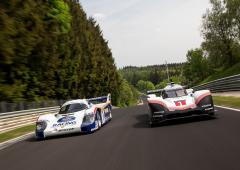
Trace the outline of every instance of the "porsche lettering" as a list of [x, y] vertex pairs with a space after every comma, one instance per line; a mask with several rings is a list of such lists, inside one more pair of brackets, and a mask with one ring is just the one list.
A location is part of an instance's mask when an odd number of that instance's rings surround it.
[[75, 125], [76, 123], [76, 121], [68, 121], [70, 122], [62, 123], [53, 124], [53, 127], [61, 127], [69, 125]]

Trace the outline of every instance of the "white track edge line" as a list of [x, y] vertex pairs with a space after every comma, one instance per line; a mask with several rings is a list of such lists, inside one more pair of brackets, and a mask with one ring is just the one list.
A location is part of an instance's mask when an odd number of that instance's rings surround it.
[[0, 143], [0, 150], [1, 150], [14, 144], [27, 139], [33, 136], [34, 132], [30, 132], [30, 133], [25, 134], [15, 138], [8, 140], [4, 142]]
[[238, 109], [227, 107], [223, 106], [215, 105], [217, 107], [229, 110], [236, 111], [240, 112], [240, 110]]

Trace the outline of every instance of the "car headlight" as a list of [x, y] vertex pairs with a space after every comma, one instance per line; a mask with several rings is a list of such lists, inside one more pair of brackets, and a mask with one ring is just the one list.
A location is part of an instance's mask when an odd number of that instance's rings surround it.
[[47, 122], [45, 121], [40, 121], [36, 123], [36, 129], [37, 131], [41, 131], [45, 130], [47, 126]]
[[89, 115], [85, 115], [83, 121], [85, 123], [90, 123], [94, 122], [95, 118], [95, 115], [93, 114], [87, 114]]

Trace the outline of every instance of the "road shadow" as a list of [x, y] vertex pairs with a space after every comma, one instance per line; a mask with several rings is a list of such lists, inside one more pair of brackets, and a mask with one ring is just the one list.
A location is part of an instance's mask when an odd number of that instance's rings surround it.
[[[203, 115], [201, 116], [195, 116], [191, 117], [181, 118], [170, 120], [164, 121], [153, 125], [152, 128], [154, 128], [168, 126], [178, 125], [191, 123], [204, 121], [208, 121], [216, 119], [216, 117], [211, 117]], [[137, 119], [137, 123], [132, 126], [135, 128], [150, 128], [149, 121], [148, 121], [149, 119], [148, 114], [140, 114], [142, 115], [137, 115], [135, 118]]]
[[150, 127], [149, 124], [148, 120], [149, 120], [148, 114], [140, 114], [142, 115], [137, 115], [135, 118], [137, 119], [137, 123], [132, 126], [135, 128], [149, 128]]
[[57, 140], [61, 138], [73, 138], [79, 136], [84, 136], [93, 134], [95, 132], [87, 133], [80, 133], [82, 132], [78, 133], [66, 134], [56, 136], [52, 136], [48, 137], [43, 140], [36, 139], [36, 137], [34, 136], [31, 137], [25, 140], [28, 142], [37, 142], [46, 141]]
[[80, 132], [65, 134], [58, 135], [54, 136], [50, 136], [44, 139], [45, 140], [40, 140], [36, 139], [35, 134], [31, 137], [25, 140], [25, 141], [30, 142], [38, 142], [52, 140], [56, 140], [62, 138], [73, 138], [79, 136], [84, 136], [93, 135], [94, 133], [98, 133], [105, 128], [105, 126], [110, 122], [114, 120], [110, 119], [107, 123], [103, 124], [100, 129], [90, 132]]

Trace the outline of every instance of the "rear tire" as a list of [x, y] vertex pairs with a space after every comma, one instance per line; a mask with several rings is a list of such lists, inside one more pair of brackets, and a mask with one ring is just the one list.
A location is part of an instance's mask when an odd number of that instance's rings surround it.
[[100, 129], [102, 125], [102, 120], [100, 114], [100, 112], [98, 111], [96, 112], [95, 123], [97, 127], [97, 129]]
[[110, 105], [107, 106], [109, 113], [110, 111], [109, 116], [109, 120], [113, 119], [112, 118], [112, 110]]
[[148, 123], [150, 128], [153, 128], [154, 127], [154, 123], [151, 116], [150, 118], [149, 116], [149, 122]]
[[109, 119], [110, 121], [112, 118], [112, 114], [110, 110]]

